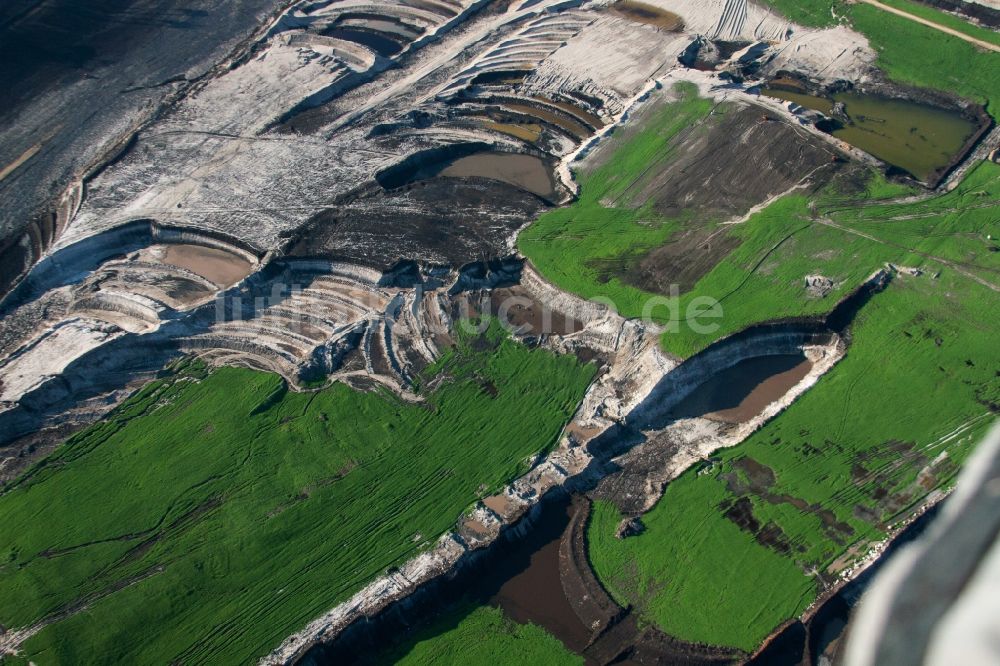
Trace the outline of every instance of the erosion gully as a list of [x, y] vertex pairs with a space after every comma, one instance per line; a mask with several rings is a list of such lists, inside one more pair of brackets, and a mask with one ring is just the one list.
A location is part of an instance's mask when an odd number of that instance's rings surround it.
[[[584, 534], [591, 501], [584, 492], [552, 493], [493, 547], [482, 552], [449, 577], [443, 577], [374, 618], [352, 627], [331, 643], [314, 646], [300, 662], [305, 664], [378, 663], [385, 661], [390, 651], [405, 643], [440, 616], [456, 612], [458, 608], [490, 604], [516, 622], [537, 624], [561, 641], [571, 651], [584, 657], [587, 664], [645, 662], [650, 658], [722, 664], [730, 659], [726, 652], [686, 644], [648, 627], [642, 627], [629, 610], [618, 607], [601, 587], [587, 561]], [[798, 383], [809, 371], [811, 364], [802, 354], [781, 354], [746, 359], [704, 381], [672, 410], [676, 418], [705, 417], [731, 423], [748, 421]], [[594, 622], [608, 628], [594, 640]], [[789, 633], [783, 643], [794, 643], [795, 634]], [[838, 616], [832, 614], [829, 624], [835, 628]], [[784, 651], [795, 653], [794, 645]]]

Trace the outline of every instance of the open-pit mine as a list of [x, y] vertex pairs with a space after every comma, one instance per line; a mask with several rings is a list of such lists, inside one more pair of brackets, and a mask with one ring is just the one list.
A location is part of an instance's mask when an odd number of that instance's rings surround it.
[[964, 0], [227, 0], [219, 2], [12, 0], [0, 8], [0, 285], [0, 664], [132, 663], [231, 664], [457, 663], [828, 664], [842, 657], [841, 639], [869, 579], [900, 543], [932, 524], [970, 453], [1000, 411], [1000, 128], [1000, 8]]

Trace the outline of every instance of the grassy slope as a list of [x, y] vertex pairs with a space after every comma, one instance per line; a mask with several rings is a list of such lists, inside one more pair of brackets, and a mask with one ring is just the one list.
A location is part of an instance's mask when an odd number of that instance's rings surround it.
[[[990, 421], [988, 403], [1000, 403], [999, 355], [995, 343], [995, 313], [1000, 307], [1000, 295], [919, 252], [968, 263], [967, 271], [1000, 283], [1000, 253], [988, 251], [987, 233], [995, 230], [995, 210], [1000, 197], [1000, 167], [984, 163], [956, 191], [920, 203], [847, 206], [830, 198], [819, 203], [819, 215], [878, 239], [874, 240], [815, 224], [769, 255], [766, 263], [745, 277], [739, 291], [740, 312], [774, 315], [782, 285], [800, 281], [802, 258], [821, 258], [824, 274], [847, 277], [870, 272], [887, 260], [927, 270], [920, 278], [902, 275], [866, 305], [854, 327], [854, 341], [848, 356], [811, 391], [743, 444], [723, 453], [709, 470], [690, 471], [669, 486], [663, 498], [644, 520], [649, 528], [643, 535], [622, 541], [610, 537], [618, 518], [611, 507], [599, 506], [590, 529], [591, 559], [600, 577], [620, 600], [635, 602], [657, 625], [684, 639], [753, 649], [780, 621], [797, 614], [815, 596], [815, 581], [803, 572], [826, 569], [854, 543], [862, 552], [884, 535], [884, 527], [933, 488], [946, 485]], [[739, 489], [753, 502], [754, 516], [763, 524], [774, 522], [795, 548], [790, 557], [760, 545], [723, 515], [722, 500], [735, 498], [727, 478], [743, 478], [734, 463], [746, 457], [773, 469], [777, 483], [766, 491]], [[850, 537], [837, 544], [818, 515], [772, 498], [783, 494], [830, 510], [852, 530]], [[770, 239], [748, 237], [739, 251], [751, 255], [768, 253]], [[926, 486], [915, 485], [918, 471], [946, 451]], [[969, 421], [977, 424], [960, 440], [940, 442], [942, 436]], [[697, 288], [710, 284], [717, 270], [726, 275], [741, 258], [734, 253]], [[788, 199], [777, 206], [804, 206]]]
[[[838, 17], [844, 16], [850, 10], [842, 0], [763, 0], [763, 2], [791, 20], [802, 25], [817, 27], [829, 27], [838, 24]], [[882, 3], [989, 43], [1000, 45], [1000, 34], [993, 30], [979, 26], [966, 19], [913, 0], [880, 0]]]
[[436, 367], [451, 377], [420, 404], [407, 404], [386, 393], [360, 393], [339, 385], [314, 394], [288, 393], [277, 376], [239, 369], [220, 369], [201, 381], [171, 378], [154, 382], [99, 424], [80, 433], [0, 498], [0, 625], [23, 627], [85, 597], [112, 590], [120, 582], [145, 573], [148, 578], [90, 603], [87, 610], [49, 626], [26, 643], [25, 658], [40, 663], [171, 663], [249, 663], [391, 566], [400, 564], [453, 525], [460, 512], [487, 489], [495, 489], [525, 469], [525, 459], [554, 442], [594, 373], [571, 358], [529, 350], [490, 329], [487, 345], [464, 343]]
[[[857, 30], [866, 36], [878, 54], [878, 66], [892, 79], [901, 83], [951, 92], [986, 105], [989, 112], [996, 118], [1000, 83], [1000, 54], [986, 51], [962, 40], [869, 5], [844, 3], [839, 0], [764, 0], [791, 20], [807, 25], [826, 27], [836, 23], [830, 12], [831, 6], [838, 17], [843, 17]], [[914, 9], [914, 3], [893, 0], [887, 3], [955, 29], [961, 20], [933, 8], [920, 6]], [[980, 29], [971, 26], [962, 29], [975, 37], [997, 43], [996, 33], [981, 35]]]
[[[594, 171], [577, 173], [581, 186], [580, 198], [570, 206], [550, 211], [521, 233], [518, 239], [518, 248], [546, 277], [561, 288], [588, 298], [598, 297], [611, 299], [620, 313], [629, 318], [642, 315], [643, 305], [652, 294], [627, 284], [616, 277], [606, 280], [595, 265], [604, 260], [639, 254], [666, 241], [676, 226], [675, 221], [663, 220], [647, 209], [630, 207], [624, 200], [628, 188], [638, 175], [670, 158], [671, 154], [666, 148], [672, 138], [706, 116], [713, 106], [710, 100], [699, 98], [693, 85], [678, 86], [679, 101], [664, 105], [637, 128], [628, 127], [617, 131], [605, 151], [614, 149], [608, 160]], [[611, 202], [622, 202], [620, 207]]]
[[1000, 45], [1000, 33], [994, 30], [977, 25], [961, 17], [912, 0], [879, 0], [884, 4], [938, 24], [963, 33], [977, 39], [996, 45]]
[[[924, 202], [917, 206], [877, 205], [874, 197], [905, 193], [875, 177], [866, 193], [845, 202], [828, 191], [815, 202], [800, 194], [784, 197], [730, 232], [740, 237], [741, 245], [695, 285], [695, 289], [681, 298], [682, 305], [704, 294], [719, 299], [725, 312], [715, 336], [704, 336], [683, 325], [677, 332], [664, 334], [664, 347], [682, 355], [691, 354], [716, 338], [759, 322], [781, 318], [826, 313], [837, 299], [846, 295], [886, 261], [918, 266], [924, 258], [907, 251], [908, 247], [953, 261], [974, 261], [983, 266], [1000, 268], [998, 254], [986, 251], [985, 236], [995, 231], [993, 207], [1000, 196], [997, 167], [986, 163], [974, 171], [955, 191]], [[821, 274], [833, 279], [837, 287], [824, 299], [812, 299], [803, 287], [803, 278], [810, 274]], [[858, 232], [851, 233], [819, 223], [828, 216], [836, 224]], [[902, 219], [918, 213], [935, 216]], [[886, 244], [873, 242], [864, 236], [874, 236]]]
[[[741, 244], [725, 260], [700, 280], [694, 290], [682, 295], [674, 312], [661, 305], [650, 311], [653, 320], [662, 324], [679, 323], [675, 330], [665, 332], [661, 343], [666, 350], [681, 356], [690, 356], [722, 336], [758, 322], [785, 317], [823, 314], [832, 307], [831, 302], [846, 294], [880, 266], [880, 260], [864, 260], [871, 247], [869, 242], [814, 223], [808, 199], [803, 195], [786, 197], [753, 216], [748, 222], [722, 231], [738, 238]], [[692, 86], [678, 87], [679, 100], [662, 106], [614, 139], [611, 157], [591, 171], [577, 173], [581, 183], [581, 196], [572, 206], [547, 213], [519, 236], [519, 248], [545, 276], [561, 288], [588, 298], [609, 299], [624, 317], [642, 317], [644, 305], [657, 295], [630, 286], [616, 277], [603, 278], [598, 267], [602, 260], [631, 256], [668, 241], [679, 221], [660, 218], [648, 210], [608, 205], [627, 196], [628, 185], [672, 157], [665, 145], [681, 130], [705, 118], [712, 104], [698, 96]], [[724, 314], [721, 320], [706, 319], [701, 322], [720, 326], [707, 333], [687, 325], [685, 319], [690, 303], [706, 295], [721, 302]], [[835, 279], [839, 287], [825, 300], [810, 299], [802, 287], [802, 278], [816, 272]], [[912, 191], [875, 176], [865, 197], [872, 200], [907, 194]], [[800, 251], [803, 246], [838, 247], [839, 253], [830, 256]], [[849, 252], [859, 261], [843, 261], [842, 253]], [[774, 273], [779, 260], [783, 270]]]
[[384, 663], [394, 663], [402, 666], [488, 664], [499, 666], [523, 666], [527, 664], [577, 665], [583, 663], [583, 659], [569, 652], [560, 641], [536, 625], [517, 623], [505, 616], [501, 610], [488, 606], [460, 608], [437, 621], [385, 656]]
[[[651, 311], [653, 321], [663, 324], [679, 322], [675, 330], [668, 330], [660, 340], [665, 350], [688, 357], [723, 336], [764, 320], [823, 314], [886, 261], [901, 262], [905, 258], [864, 238], [816, 223], [817, 211], [806, 195], [791, 195], [780, 200], [751, 217], [747, 222], [723, 231], [739, 239], [740, 245], [682, 297], [673, 313], [661, 305]], [[671, 157], [661, 149], [682, 122], [686, 124], [702, 119], [711, 107], [685, 87], [680, 101], [664, 105], [619, 139], [611, 160], [579, 176], [582, 185], [580, 199], [569, 207], [548, 213], [521, 234], [518, 247], [547, 278], [562, 288], [588, 298], [609, 299], [625, 317], [643, 316], [643, 307], [654, 295], [621, 282], [617, 277], [604, 282], [594, 265], [603, 259], [637, 254], [668, 240], [678, 221], [659, 218], [649, 211], [608, 207], [638, 177]], [[688, 305], [705, 295], [721, 302], [724, 317], [700, 322], [719, 325], [708, 333], [686, 324]], [[854, 199], [873, 201], [914, 193], [908, 188], [886, 182], [882, 176], [873, 176], [867, 191]], [[954, 193], [940, 201], [942, 206], [982, 203], [974, 193], [980, 181], [991, 177], [985, 167]], [[804, 276], [819, 273], [835, 281], [835, 290], [825, 299], [812, 299], [803, 288]], [[907, 233], [907, 247], [927, 248], [926, 225], [908, 222], [894, 225], [893, 232]], [[982, 233], [991, 218], [987, 210], [981, 210], [963, 221]], [[842, 211], [835, 216], [839, 223], [854, 224], [861, 233], [872, 233], [870, 226]], [[978, 243], [975, 239], [953, 237], [939, 255], [952, 260], [949, 248]], [[827, 193], [819, 204], [836, 209], [836, 197]], [[661, 153], [640, 151], [659, 140]]]
[[[820, 313], [887, 260], [941, 272], [940, 279], [901, 277], [866, 307], [855, 327], [855, 342], [848, 357], [799, 402], [741, 446], [724, 453], [708, 473], [689, 472], [669, 486], [663, 499], [645, 519], [649, 530], [623, 542], [612, 537], [619, 518], [613, 506], [597, 505], [590, 530], [591, 558], [600, 578], [622, 603], [636, 603], [648, 619], [684, 639], [753, 649], [779, 622], [800, 612], [816, 594], [816, 582], [805, 571], [830, 567], [854, 543], [862, 550], [884, 535], [885, 522], [926, 495], [926, 488], [914, 485], [918, 469], [947, 450], [932, 485], [946, 485], [989, 420], [985, 403], [1000, 402], [992, 313], [1000, 306], [998, 295], [920, 253], [971, 264], [967, 271], [997, 283], [998, 255], [986, 251], [985, 234], [996, 231], [993, 211], [1000, 197], [1000, 168], [983, 164], [956, 192], [913, 206], [844, 206], [827, 196], [817, 211], [859, 234], [819, 224], [805, 196], [786, 197], [732, 231], [743, 243], [683, 299], [705, 294], [721, 299], [726, 312], [717, 336], [772, 318]], [[771, 4], [803, 24], [832, 25], [831, 5], [848, 16], [880, 52], [880, 66], [900, 82], [951, 91], [982, 102], [993, 101], [1000, 59], [952, 37], [866, 6], [845, 7], [838, 2], [772, 0]], [[733, 465], [745, 456], [772, 468], [777, 483], [766, 492], [746, 492], [758, 521], [777, 525], [796, 550], [790, 558], [760, 544], [725, 517], [719, 503], [734, 499], [726, 478], [743, 474]], [[850, 539], [837, 544], [814, 512], [802, 511], [773, 497], [782, 494], [831, 509], [853, 531]], [[682, 327], [679, 333], [663, 337], [665, 348], [687, 356], [711, 341]], [[826, 300], [810, 300], [802, 288], [803, 276], [822, 272], [840, 285]], [[615, 290], [581, 289], [574, 263], [564, 263], [557, 282], [582, 294], [616, 297]], [[866, 198], [873, 200], [906, 193], [880, 179], [873, 180]], [[960, 423], [977, 422], [961, 441], [937, 442]], [[586, 248], [594, 231], [578, 227], [562, 230], [563, 236], [582, 235], [575, 243]], [[917, 457], [900, 465], [898, 450], [886, 445], [901, 440]], [[858, 518], [856, 505], [873, 511], [879, 518]], [[898, 501], [891, 508], [878, 499], [884, 492]]]
[[768, 5], [790, 20], [801, 25], [816, 27], [829, 27], [838, 24], [836, 16], [842, 12], [842, 5], [841, 0], [763, 0], [761, 4]]

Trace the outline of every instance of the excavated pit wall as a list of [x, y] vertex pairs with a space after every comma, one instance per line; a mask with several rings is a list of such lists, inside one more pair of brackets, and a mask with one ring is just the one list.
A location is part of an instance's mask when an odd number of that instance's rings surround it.
[[[408, 376], [437, 356], [436, 329], [451, 325], [440, 301], [464, 290], [480, 290], [517, 282], [522, 262], [513, 258], [468, 264], [458, 271], [445, 267], [410, 264], [391, 274], [354, 264], [321, 259], [281, 259], [265, 263], [243, 281], [217, 293], [218, 298], [179, 312], [136, 294], [101, 291], [76, 301], [77, 306], [89, 306], [147, 322], [148, 328], [129, 332], [116, 325], [88, 318], [84, 313], [47, 323], [2, 361], [6, 364], [21, 358], [34, 369], [34, 379], [23, 379], [24, 392], [0, 404], [0, 445], [54, 425], [62, 411], [77, 411], [79, 403], [90, 405], [74, 418], [82, 423], [99, 417], [115, 406], [116, 400], [101, 406], [96, 397], [113, 394], [138, 377], [150, 377], [172, 357], [186, 352], [200, 355], [210, 362], [237, 364], [282, 374], [294, 389], [301, 389], [300, 380], [321, 374], [342, 380], [358, 371], [342, 368], [346, 357], [362, 347], [364, 333], [378, 335], [390, 375], [375, 378], [406, 397]], [[57, 373], [37, 355], [47, 337], [68, 324], [105, 331], [104, 337], [72, 358]], [[150, 240], [192, 243], [234, 251], [225, 241], [141, 221], [114, 231], [117, 248], [145, 246]], [[329, 301], [297, 301], [297, 294], [308, 295], [315, 281], [327, 281], [326, 289], [343, 290], [345, 314], [333, 314]], [[261, 316], [288, 316], [270, 338], [248, 335]], [[294, 359], [273, 344], [284, 333], [309, 348]], [[302, 338], [293, 325], [328, 327], [331, 335], [324, 339]], [[69, 261], [97, 263], [101, 260], [72, 245]], [[224, 328], [226, 323], [247, 326], [246, 330]], [[355, 319], [340, 319], [354, 309]], [[369, 361], [368, 374], [377, 374]]]
[[311, 666], [348, 661], [357, 654], [366, 653], [383, 645], [384, 636], [397, 634], [412, 626], [414, 617], [420, 619], [427, 616], [428, 609], [438, 608], [460, 600], [466, 593], [466, 587], [474, 582], [477, 577], [490, 575], [492, 569], [502, 565], [509, 552], [529, 536], [550, 506], [566, 499], [566, 493], [560, 490], [549, 494], [525, 512], [518, 522], [504, 527], [489, 548], [464, 550], [451, 564], [404, 596], [387, 596], [378, 604], [344, 625], [336, 635], [335, 642], [305, 644], [296, 652], [277, 662], [267, 658], [261, 663], [293, 663]]
[[36, 263], [24, 279], [0, 301], [0, 310], [5, 310], [39, 296], [52, 289], [84, 279], [99, 267], [101, 263], [116, 256], [125, 255], [159, 243], [198, 245], [234, 254], [250, 263], [251, 267], [257, 267], [262, 261], [263, 253], [240, 241], [206, 230], [189, 229], [163, 225], [153, 220], [139, 219], [90, 236], [65, 247], [55, 249]]
[[[206, 53], [192, 61], [178, 56], [171, 73], [182, 72], [170, 79], [162, 70], [163, 79], [151, 85], [127, 86], [127, 77], [140, 77], [134, 81], [157, 75], [157, 68], [167, 60], [143, 58], [151, 62], [137, 66], [124, 55], [122, 71], [127, 72], [119, 81], [100, 84], [120, 91], [110, 105], [78, 124], [73, 109], [86, 108], [72, 103], [50, 105], [50, 108], [68, 109], [63, 123], [55, 113], [49, 124], [57, 134], [63, 126], [78, 127], [81, 136], [91, 137], [96, 144], [93, 150], [81, 150], [70, 142], [53, 147], [51, 143], [62, 143], [57, 136], [44, 139], [47, 160], [55, 153], [54, 167], [46, 171], [56, 179], [47, 181], [55, 191], [27, 206], [18, 206], [18, 212], [31, 211], [31, 218], [12, 225], [0, 243], [0, 299], [19, 285], [33, 267], [58, 240], [61, 233], [75, 216], [86, 196], [87, 183], [118, 160], [133, 147], [140, 131], [155, 121], [174, 104], [216, 76], [243, 61], [278, 19], [297, 0], [278, 0], [274, 2], [246, 3], [249, 12], [238, 17], [234, 11], [228, 26], [233, 31], [223, 35], [223, 48], [214, 54]], [[142, 103], [138, 106], [120, 101], [137, 93]], [[137, 7], [134, 12], [137, 18], [149, 11], [149, 7]], [[152, 32], [162, 37], [180, 26], [171, 25], [163, 32]], [[36, 99], [51, 99], [54, 91], [45, 91]], [[108, 64], [90, 63], [87, 68], [104, 69]], [[113, 22], [124, 18], [113, 13], [106, 18]], [[93, 37], [86, 31], [80, 38], [85, 43]], [[104, 75], [84, 77], [94, 80], [106, 80]], [[65, 89], [90, 87], [86, 80], [82, 86], [70, 86]], [[72, 160], [81, 160], [80, 164], [61, 166]], [[84, 29], [92, 32], [94, 25], [87, 25]], [[31, 110], [22, 104], [21, 112]], [[97, 97], [104, 100], [106, 91]], [[164, 92], [149, 93], [159, 88]]]
[[58, 238], [61, 232], [76, 213], [83, 201], [85, 188], [82, 180], [73, 182], [57, 200], [52, 212], [39, 217], [27, 225], [23, 232], [7, 239], [0, 246], [0, 300], [18, 286], [44, 254]]
[[625, 420], [625, 425], [640, 430], [663, 418], [686, 397], [710, 377], [745, 360], [759, 357], [802, 353], [805, 348], [811, 346], [825, 346], [837, 343], [836, 334], [820, 324], [776, 324], [765, 326], [756, 326], [722, 340], [685, 361], [661, 380], [649, 395]]
[[[113, 338], [70, 362], [58, 376], [46, 377], [32, 390], [21, 397], [16, 404], [0, 412], [0, 447], [40, 429], [59, 424], [61, 414], [75, 410], [78, 405], [106, 394], [111, 394], [140, 378], [152, 378], [170, 359], [180, 355], [176, 340], [171, 339], [183, 323], [173, 322], [149, 334], [127, 334]], [[92, 422], [115, 407], [115, 402], [99, 403], [73, 419], [83, 424]]]
[[[579, 446], [565, 436], [560, 446], [548, 456], [539, 460], [526, 475], [514, 481], [501, 495], [511, 506], [510, 510], [499, 513], [479, 504], [471, 517], [488, 531], [471, 533], [463, 526], [441, 537], [436, 547], [404, 565], [418, 574], [413, 576], [394, 573], [375, 581], [289, 639], [261, 662], [268, 664], [308, 662], [306, 656], [316, 646], [341, 640], [352, 640], [353, 627], [373, 627], [371, 618], [391, 607], [398, 614], [417, 607], [419, 596], [401, 606], [396, 604], [409, 597], [442, 576], [452, 576], [465, 565], [467, 554], [485, 550], [491, 551], [505, 540], [530, 528], [517, 529], [526, 515], [532, 515], [546, 498], [569, 490], [582, 491], [595, 487], [606, 472], [604, 462], [612, 451], [621, 453], [617, 445]], [[842, 340], [818, 324], [786, 325], [755, 327], [717, 343], [689, 361], [666, 373], [655, 386], [650, 385], [638, 405], [629, 411], [624, 421], [635, 426], [654, 423], [665, 411], [656, 404], [664, 401], [671, 406], [705, 378], [704, 372], [717, 372], [747, 358], [799, 351], [825, 343], [831, 351], [797, 387], [792, 397], [774, 402], [759, 418], [718, 440], [716, 448], [735, 445], [790, 404], [793, 399], [806, 390], [844, 354]], [[600, 306], [564, 293], [567, 307], [577, 313], [599, 313], [605, 320], [609, 314]], [[526, 267], [522, 274], [522, 284], [538, 285], [544, 294], [553, 289]], [[620, 428], [611, 427], [614, 421], [604, 421], [595, 440], [605, 437], [616, 439]], [[578, 412], [573, 421], [588, 420], [590, 415]], [[619, 332], [629, 323], [619, 318]], [[557, 349], [560, 343], [549, 341], [549, 345]]]

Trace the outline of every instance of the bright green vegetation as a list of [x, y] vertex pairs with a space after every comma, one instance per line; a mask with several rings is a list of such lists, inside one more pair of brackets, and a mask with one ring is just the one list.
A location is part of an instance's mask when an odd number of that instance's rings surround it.
[[986, 105], [991, 115], [997, 116], [996, 104], [1000, 90], [1000, 54], [986, 51], [958, 38], [868, 5], [850, 5], [849, 13], [852, 26], [868, 37], [879, 54], [878, 66], [892, 79], [915, 86], [948, 91]]
[[[601, 580], [622, 604], [634, 604], [646, 619], [682, 639], [752, 649], [780, 622], [797, 614], [816, 597], [821, 581], [830, 581], [934, 489], [948, 485], [1000, 402], [993, 320], [1000, 304], [1000, 252], [996, 252], [996, 211], [1000, 201], [1000, 166], [982, 163], [952, 192], [904, 204], [894, 200], [918, 193], [874, 173], [862, 190], [835, 182], [818, 194], [790, 194], [726, 231], [739, 243], [680, 298], [680, 308], [652, 312], [658, 322], [682, 322], [688, 304], [705, 295], [719, 300], [725, 312], [716, 331], [706, 335], [684, 325], [662, 337], [665, 349], [686, 357], [720, 337], [766, 320], [823, 315], [886, 263], [921, 268], [923, 275], [898, 274], [885, 292], [874, 297], [855, 320], [851, 353], [810, 392], [740, 447], [721, 453], [711, 466], [685, 474], [669, 486], [662, 501], [645, 517], [647, 532], [622, 541], [612, 536], [620, 518], [610, 505], [597, 505], [589, 532], [592, 561]], [[669, 239], [676, 222], [648, 217], [650, 211], [615, 208], [632, 182], [662, 165], [670, 153], [643, 158], [636, 151], [676, 118], [693, 111], [686, 122], [698, 121], [708, 109], [695, 107], [692, 92], [682, 90], [681, 102], [667, 106], [632, 133], [624, 135], [612, 160], [580, 175], [581, 199], [572, 207], [544, 217], [522, 236], [521, 249], [551, 281], [584, 296], [610, 298], [626, 316], [637, 316], [650, 294], [600, 275], [594, 260], [636, 253]], [[835, 287], [822, 299], [805, 290], [805, 275], [830, 277]], [[961, 427], [961, 435], [949, 440], [945, 435]]]
[[921, 3], [908, 0], [879, 0], [884, 4], [965, 34], [979, 40], [1000, 46], [1000, 34], [993, 30], [979, 26], [966, 19]]
[[[802, 611], [814, 595], [814, 585], [791, 560], [755, 544], [752, 536], [718, 515], [715, 507], [725, 496], [725, 489], [704, 487], [684, 479], [669, 486], [667, 496], [643, 520], [648, 532], [622, 541], [613, 535], [622, 517], [614, 505], [602, 502], [595, 503], [588, 532], [591, 562], [601, 582], [620, 605], [634, 604], [643, 616], [669, 634], [694, 642], [733, 646], [749, 651], [781, 621]], [[707, 521], [699, 527], [697, 520]]]
[[920, 189], [916, 186], [905, 183], [900, 183], [889, 181], [881, 171], [873, 173], [866, 186], [866, 190], [861, 198], [868, 202], [911, 196], [918, 194]]
[[[635, 128], [616, 138], [615, 150], [606, 162], [578, 175], [581, 183], [580, 198], [569, 207], [549, 212], [521, 234], [518, 247], [548, 279], [561, 288], [588, 298], [609, 300], [626, 317], [650, 316], [653, 321], [669, 326], [661, 341], [665, 350], [685, 357], [697, 352], [720, 337], [759, 322], [788, 317], [823, 315], [886, 261], [900, 261], [897, 252], [890, 252], [858, 235], [818, 222], [814, 203], [805, 195], [789, 195], [751, 217], [747, 222], [718, 230], [736, 241], [736, 248], [673, 304], [660, 302], [646, 312], [643, 308], [658, 296], [625, 283], [619, 276], [601, 273], [602, 261], [638, 256], [667, 241], [684, 221], [663, 219], [647, 207], [630, 207], [629, 194], [642, 175], [654, 172], [672, 158], [668, 142], [683, 128], [700, 122], [711, 109], [710, 101], [698, 98], [695, 90], [684, 85], [677, 90], [679, 100], [657, 109]], [[852, 194], [851, 211], [858, 201], [881, 199], [915, 193], [911, 187], [890, 183], [879, 174], [872, 177], [866, 192]], [[691, 308], [707, 296], [720, 302], [724, 315], [721, 319], [697, 318], [697, 324], [719, 326], [708, 329], [692, 326]], [[805, 276], [819, 273], [834, 280], [836, 287], [826, 299], [813, 298], [802, 286]], [[984, 168], [965, 185], [943, 199], [945, 207], [958, 205], [984, 179], [991, 178]], [[833, 207], [844, 197], [829, 189], [819, 201]], [[974, 217], [977, 232], [983, 232], [990, 216], [984, 211]], [[845, 214], [836, 218], [837, 223], [852, 224], [852, 218]], [[698, 221], [709, 226], [717, 223]]]
[[792, 21], [806, 26], [821, 27], [829, 27], [838, 24], [838, 16], [842, 15], [842, 0], [763, 0], [763, 4], [771, 6], [778, 12]]
[[594, 374], [593, 366], [514, 343], [495, 324], [481, 336], [465, 337], [424, 376], [436, 386], [421, 404], [407, 403], [385, 391], [361, 393], [339, 384], [315, 393], [290, 393], [279, 376], [230, 367], [207, 373], [193, 365], [147, 385], [102, 422], [79, 433], [0, 495], [0, 624], [10, 629], [28, 626], [43, 619], [56, 620], [25, 643], [23, 659], [40, 663], [251, 663], [267, 653], [290, 634], [360, 589], [364, 584], [434, 543], [473, 501], [522, 473], [530, 456], [554, 444]]
[[616, 132], [612, 139], [615, 149], [608, 160], [592, 171], [576, 174], [581, 186], [579, 199], [570, 206], [548, 212], [518, 236], [518, 248], [546, 277], [561, 288], [585, 297], [610, 299], [621, 314], [627, 317], [640, 317], [643, 312], [643, 305], [654, 295], [626, 283], [614, 275], [604, 275], [600, 267], [603, 261], [639, 255], [663, 243], [677, 227], [678, 221], [666, 221], [659, 217], [647, 206], [637, 208], [630, 205], [629, 192], [639, 176], [671, 159], [673, 154], [669, 147], [670, 140], [705, 117], [713, 106], [712, 102], [697, 95], [697, 90], [691, 83], [677, 86], [678, 101], [658, 108], [654, 116], [636, 128], [628, 127]]
[[[619, 517], [613, 507], [598, 504], [589, 530], [590, 558], [600, 578], [619, 601], [635, 604], [646, 618], [679, 638], [752, 650], [779, 623], [798, 614], [816, 596], [820, 579], [830, 581], [934, 490], [949, 485], [962, 462], [1000, 410], [1000, 354], [996, 346], [996, 313], [1000, 308], [1000, 253], [986, 235], [996, 235], [996, 211], [1000, 201], [1000, 167], [984, 162], [955, 191], [911, 203], [867, 203], [854, 195], [837, 197], [830, 191], [810, 204], [802, 197], [786, 197], [745, 224], [743, 244], [699, 284], [694, 292], [740, 285], [725, 302], [724, 330], [735, 330], [750, 322], [830, 307], [832, 296], [811, 301], [802, 292], [802, 273], [810, 264], [815, 271], [851, 286], [886, 262], [922, 268], [923, 275], [899, 274], [864, 306], [852, 327], [852, 344], [847, 356], [789, 409], [737, 447], [719, 453], [708, 465], [690, 470], [668, 486], [663, 498], [645, 518], [646, 532], [621, 541], [612, 536]], [[891, 196], [884, 183], [874, 182], [872, 191]]]
[[[972, 268], [957, 267], [974, 275], [982, 265], [992, 270], [1000, 269], [998, 253], [989, 251], [986, 236], [995, 233], [994, 213], [1000, 194], [1000, 167], [983, 163], [954, 191], [917, 204], [864, 206], [864, 199], [854, 194], [846, 201], [831, 189], [815, 202], [802, 195], [786, 196], [732, 230], [741, 240], [741, 245], [696, 284], [695, 289], [681, 297], [682, 304], [703, 295], [718, 298], [724, 310], [716, 337], [735, 332], [755, 323], [789, 317], [823, 314], [887, 261], [912, 266], [927, 264], [927, 270], [938, 271], [940, 266], [909, 250], [924, 252], [946, 260], [965, 263], [975, 260]], [[684, 326], [663, 338], [664, 347], [683, 355], [693, 353], [712, 340]], [[813, 298], [802, 286], [805, 275], [820, 274], [833, 279], [836, 288], [824, 299]], [[879, 197], [890, 193], [883, 180], [875, 180], [870, 187]], [[995, 274], [992, 283], [1000, 283]]]
[[[842, 17], [854, 28], [866, 36], [879, 55], [877, 64], [890, 78], [904, 84], [947, 91], [986, 105], [992, 116], [997, 117], [996, 103], [1000, 92], [1000, 55], [985, 50], [958, 38], [867, 4], [849, 4], [839, 0], [765, 0], [769, 4], [795, 22], [824, 28], [837, 22], [831, 14], [831, 6], [837, 17]], [[990, 31], [978, 29], [957, 18], [929, 7], [918, 6], [915, 10], [915, 3], [893, 0], [886, 3], [946, 26], [960, 30], [985, 41], [998, 43], [998, 36]], [[984, 37], [980, 32], [990, 33]]]
[[560, 641], [536, 625], [515, 623], [499, 609], [489, 606], [460, 608], [421, 630], [419, 634], [385, 656], [384, 662], [410, 666], [449, 664], [460, 666], [471, 664], [488, 664], [500, 666], [524, 666], [533, 664], [572, 665], [583, 665], [583, 659], [569, 652]]
[[[817, 27], [828, 27], [838, 24], [838, 17], [850, 16], [850, 6], [842, 0], [764, 0], [765, 4], [769, 5], [786, 17], [799, 24]], [[1000, 45], [1000, 36], [995, 31], [976, 25], [965, 19], [912, 0], [879, 0], [884, 4], [965, 34], [977, 39], [994, 44]]]

